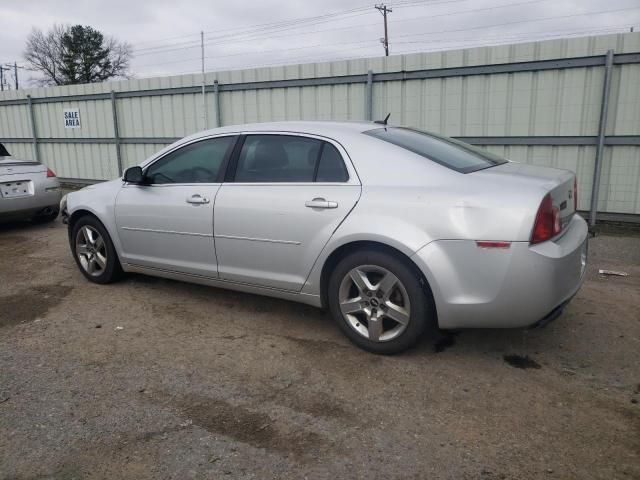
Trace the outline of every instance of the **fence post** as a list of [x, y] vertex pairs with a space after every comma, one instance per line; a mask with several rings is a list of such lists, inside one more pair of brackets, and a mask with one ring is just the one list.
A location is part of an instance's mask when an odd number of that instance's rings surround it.
[[40, 160], [40, 156], [39, 152], [36, 125], [33, 107], [32, 99], [31, 95], [27, 95], [29, 114], [30, 121], [32, 134], [32, 142], [34, 150], [35, 159], [38, 163]]
[[117, 112], [116, 97], [115, 91], [111, 90], [111, 101], [113, 121], [114, 136], [117, 162], [118, 174], [121, 176], [123, 173], [123, 168], [121, 154], [121, 144], [119, 132]]
[[612, 72], [613, 68], [614, 50], [611, 49], [607, 51], [605, 59], [605, 71], [603, 91], [601, 103], [597, 146], [591, 196], [591, 205], [589, 217], [589, 223], [591, 227], [595, 226], [596, 222], [597, 209], [602, 167], [605, 140], [607, 123], [608, 110]]
[[368, 70], [367, 75], [367, 80], [365, 94], [365, 119], [369, 121], [373, 120], [373, 74], [372, 70]]
[[216, 127], [221, 127], [222, 125], [220, 101], [219, 88], [219, 83], [217, 79], [213, 83], [214, 91], [215, 113], [215, 123]]

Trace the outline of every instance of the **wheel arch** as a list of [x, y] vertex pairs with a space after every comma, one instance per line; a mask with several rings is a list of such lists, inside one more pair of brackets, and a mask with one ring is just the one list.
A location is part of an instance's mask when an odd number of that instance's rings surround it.
[[76, 210], [70, 215], [68, 220], [69, 230], [71, 231], [74, 225], [78, 220], [84, 216], [91, 216], [98, 220], [104, 227], [104, 224], [97, 215], [93, 212], [87, 209], [80, 208]]
[[328, 303], [328, 289], [329, 279], [333, 270], [340, 261], [353, 251], [368, 249], [384, 252], [393, 256], [415, 271], [423, 287], [424, 293], [429, 297], [433, 310], [434, 318], [437, 323], [437, 310], [433, 293], [429, 282], [424, 274], [415, 262], [403, 252], [398, 249], [383, 242], [368, 240], [356, 240], [341, 245], [331, 252], [326, 259], [321, 270], [320, 281], [320, 291], [322, 307], [327, 309]]
[[68, 234], [70, 245], [72, 241], [72, 235], [74, 227], [78, 220], [86, 216], [94, 218], [105, 230], [109, 236], [112, 243], [113, 243], [115, 252], [121, 266], [123, 263], [119, 249], [119, 240], [105, 223], [96, 213], [89, 209], [85, 208], [78, 208], [69, 215], [68, 224]]

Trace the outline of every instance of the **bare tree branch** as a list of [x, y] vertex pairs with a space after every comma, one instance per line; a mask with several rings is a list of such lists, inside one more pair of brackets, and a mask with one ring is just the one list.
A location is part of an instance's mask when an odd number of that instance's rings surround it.
[[126, 42], [121, 42], [110, 36], [106, 41], [106, 47], [109, 51], [110, 64], [109, 68], [105, 68], [101, 73], [101, 77], [106, 75], [106, 78], [112, 78], [117, 77], [126, 78], [130, 78], [129, 69], [132, 49], [130, 44]]
[[25, 60], [29, 65], [29, 69], [33, 71], [40, 71], [45, 77], [36, 81], [42, 85], [61, 85], [64, 83], [60, 73], [63, 48], [62, 41], [63, 36], [68, 27], [55, 24], [51, 30], [46, 33], [39, 29], [34, 28], [28, 37], [24, 55]]
[[129, 71], [131, 55], [131, 47], [128, 43], [119, 41], [112, 37], [106, 37], [100, 32], [90, 27], [78, 25], [72, 27], [67, 25], [54, 25], [52, 29], [45, 33], [38, 29], [33, 29], [27, 40], [24, 56], [30, 70], [39, 72], [44, 76], [35, 81], [41, 85], [61, 85], [100, 82], [113, 78], [130, 78]]

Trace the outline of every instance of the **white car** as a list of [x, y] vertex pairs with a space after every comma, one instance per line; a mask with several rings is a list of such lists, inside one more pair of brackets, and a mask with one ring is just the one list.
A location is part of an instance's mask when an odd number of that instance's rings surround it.
[[0, 221], [7, 221], [25, 219], [32, 219], [38, 221], [52, 221], [57, 218], [59, 211], [59, 205], [61, 198], [61, 191], [60, 184], [53, 171], [42, 164], [38, 162], [21, 160], [12, 158], [4, 146], [0, 143]]
[[416, 342], [431, 321], [443, 329], [469, 327], [522, 327], [554, 319], [582, 284], [587, 255], [587, 224], [576, 212], [576, 184], [573, 172], [510, 162], [462, 142], [419, 131], [374, 123], [286, 122], [223, 127], [184, 138], [124, 173], [123, 178], [85, 188], [66, 197], [71, 250], [83, 274], [93, 282], [108, 283], [124, 272], [136, 272], [272, 296], [329, 308], [345, 334], [358, 346], [377, 353], [398, 353]]

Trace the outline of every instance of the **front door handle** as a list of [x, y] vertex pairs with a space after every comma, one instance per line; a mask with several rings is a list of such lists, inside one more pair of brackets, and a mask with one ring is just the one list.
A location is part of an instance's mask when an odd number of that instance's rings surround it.
[[198, 205], [199, 204], [208, 204], [210, 200], [206, 197], [199, 194], [195, 194], [185, 200], [187, 201], [185, 202], [192, 204]]
[[311, 200], [305, 202], [305, 206], [309, 208], [329, 209], [333, 209], [338, 207], [338, 202], [328, 201], [323, 198], [318, 197]]

